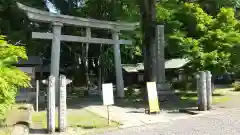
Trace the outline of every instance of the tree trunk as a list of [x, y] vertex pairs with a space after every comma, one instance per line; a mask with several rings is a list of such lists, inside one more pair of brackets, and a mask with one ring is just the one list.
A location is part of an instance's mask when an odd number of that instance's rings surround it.
[[[154, 0], [139, 0], [140, 9], [141, 17], [141, 26], [143, 37], [143, 44], [144, 62], [144, 81], [147, 82], [156, 82], [156, 74], [152, 71], [155, 69], [154, 66], [154, 60], [155, 60], [156, 63], [156, 59], [154, 59], [154, 51], [153, 52], [155, 40], [156, 16], [156, 1]], [[147, 89], [145, 89], [144, 93], [144, 97], [143, 97], [146, 103], [148, 100], [147, 93]]]
[[146, 82], [150, 81], [152, 82], [156, 82], [156, 76], [153, 69], [154, 69], [154, 61], [156, 61], [154, 58], [154, 53], [155, 37], [156, 19], [156, 1], [154, 0], [141, 0], [139, 4], [140, 4], [141, 21], [142, 33], [144, 37], [143, 40], [143, 44], [144, 62], [144, 78]]

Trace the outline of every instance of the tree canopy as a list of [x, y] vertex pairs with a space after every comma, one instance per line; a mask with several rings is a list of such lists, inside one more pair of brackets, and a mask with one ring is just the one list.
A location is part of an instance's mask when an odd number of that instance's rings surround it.
[[208, 14], [201, 8], [199, 4], [191, 3], [179, 3], [175, 8], [171, 8], [171, 6], [175, 6], [171, 3], [163, 3], [167, 5], [163, 7], [160, 3], [157, 7], [157, 16], [159, 23], [163, 23], [167, 29], [168, 43], [168, 47], [167, 47], [170, 57], [187, 57], [192, 61], [193, 67], [196, 71], [201, 70], [209, 70], [216, 73], [219, 73], [232, 70], [237, 68], [235, 67], [239, 65], [239, 63], [236, 58], [239, 53], [239, 48], [239, 39], [238, 41], [240, 35], [239, 30], [239, 22], [236, 18], [233, 8], [221, 8], [215, 17]]

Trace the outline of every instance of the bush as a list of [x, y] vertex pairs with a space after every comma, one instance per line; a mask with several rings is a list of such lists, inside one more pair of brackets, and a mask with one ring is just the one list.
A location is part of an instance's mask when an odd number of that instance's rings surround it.
[[126, 93], [128, 97], [132, 96], [135, 92], [135, 89], [139, 87], [138, 85], [134, 84], [132, 85], [127, 87], [127, 89]]
[[240, 91], [240, 82], [235, 82], [234, 84], [233, 82], [234, 91]]
[[11, 65], [18, 63], [18, 58], [22, 58], [26, 59], [27, 58], [26, 53], [24, 47], [11, 45], [5, 41], [3, 36], [0, 36], [0, 120], [1, 122], [4, 118], [6, 111], [15, 101], [16, 96], [18, 88], [24, 88], [29, 86], [29, 82], [30, 80], [28, 76], [23, 72]]
[[172, 85], [172, 89], [175, 89], [183, 91], [196, 90], [196, 82], [194, 81], [176, 81], [178, 82], [173, 82]]

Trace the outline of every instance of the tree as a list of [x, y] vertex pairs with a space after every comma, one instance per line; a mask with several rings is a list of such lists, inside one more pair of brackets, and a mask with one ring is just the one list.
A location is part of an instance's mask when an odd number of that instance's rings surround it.
[[141, 0], [140, 2], [139, 0], [141, 19], [141, 27], [143, 38], [142, 40], [144, 57], [144, 77], [146, 82], [149, 81], [156, 81], [155, 74], [154, 76], [152, 70], [153, 66], [153, 62], [154, 60], [152, 56], [153, 52], [153, 47], [155, 42], [155, 38], [156, 20], [156, 0]]
[[23, 72], [18, 69], [14, 66], [12, 66], [12, 65], [17, 63], [19, 58], [27, 59], [25, 48], [21, 46], [18, 46], [10, 44], [6, 41], [5, 40], [4, 36], [0, 36], [0, 119], [1, 121], [3, 117], [7, 108], [9, 108], [15, 101], [16, 96], [18, 88], [28, 87], [29, 85], [29, 77]]
[[[230, 8], [221, 8], [220, 12], [216, 16], [212, 16], [206, 13], [198, 4], [190, 3], [179, 3], [177, 7], [171, 10], [168, 9], [168, 6], [164, 7], [158, 5], [158, 13], [157, 17], [159, 22], [160, 23], [164, 21], [167, 28], [169, 28], [168, 32], [168, 48], [168, 52], [173, 52], [168, 55], [175, 57], [186, 57], [192, 61], [192, 68], [196, 70], [193, 71], [204, 70], [209, 70], [216, 74], [224, 72], [233, 70], [233, 67], [238, 67], [239, 63], [236, 59], [237, 54], [239, 54], [240, 50], [235, 49], [239, 47], [239, 39], [238, 41], [240, 35], [239, 30], [239, 21], [235, 18], [234, 9]], [[173, 5], [175, 4], [168, 3], [168, 5]], [[167, 15], [167, 11], [170, 11]]]

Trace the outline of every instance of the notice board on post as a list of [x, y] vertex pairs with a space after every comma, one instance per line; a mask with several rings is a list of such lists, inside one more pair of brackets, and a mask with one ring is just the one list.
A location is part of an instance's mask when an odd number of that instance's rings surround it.
[[114, 103], [113, 91], [113, 87], [112, 83], [108, 83], [106, 84], [102, 84], [102, 91], [103, 101], [103, 105], [109, 106], [107, 105], [113, 105]]
[[154, 112], [158, 112], [160, 111], [159, 107], [158, 96], [157, 92], [156, 83], [154, 82], [147, 82], [148, 99], [149, 103], [149, 111], [150, 113]]

